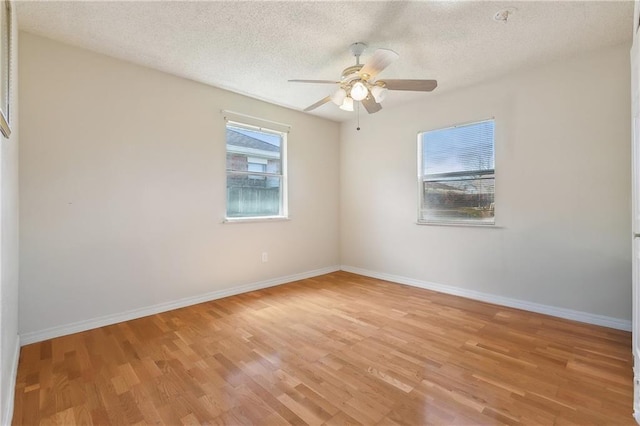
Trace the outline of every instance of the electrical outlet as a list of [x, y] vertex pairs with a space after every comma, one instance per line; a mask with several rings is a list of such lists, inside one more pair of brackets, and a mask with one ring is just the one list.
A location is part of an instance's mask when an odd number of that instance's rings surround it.
[[262, 255], [262, 262], [264, 263], [268, 262], [268, 254], [267, 252], [263, 252]]

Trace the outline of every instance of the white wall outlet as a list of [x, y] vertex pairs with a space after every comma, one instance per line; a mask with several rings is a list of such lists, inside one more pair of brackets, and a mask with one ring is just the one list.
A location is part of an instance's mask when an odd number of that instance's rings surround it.
[[264, 263], [268, 262], [268, 252], [262, 252], [262, 262]]

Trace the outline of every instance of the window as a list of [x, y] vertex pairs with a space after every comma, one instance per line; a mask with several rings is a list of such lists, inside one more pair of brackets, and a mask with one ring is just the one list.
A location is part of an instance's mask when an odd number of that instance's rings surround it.
[[235, 122], [228, 121], [226, 127], [226, 146], [227, 202], [226, 215], [227, 219], [260, 218], [281, 218], [287, 216], [286, 195], [286, 133], [247, 125]]
[[480, 122], [425, 132], [418, 134], [420, 204], [418, 223], [495, 224], [495, 202], [494, 119]]

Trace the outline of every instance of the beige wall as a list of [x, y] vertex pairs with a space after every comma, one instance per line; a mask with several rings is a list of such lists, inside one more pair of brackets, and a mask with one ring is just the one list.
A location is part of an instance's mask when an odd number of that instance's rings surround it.
[[[280, 277], [341, 265], [394, 276], [625, 320], [631, 317], [629, 68], [627, 45], [563, 60], [458, 91], [425, 95], [423, 101], [362, 118], [360, 133], [353, 123], [337, 124], [21, 32], [20, 251], [20, 331], [27, 334]], [[492, 117], [496, 119], [497, 227], [484, 228], [417, 225], [416, 140], [417, 132]], [[291, 222], [224, 225], [224, 124], [219, 110], [228, 109], [294, 125], [289, 138]], [[269, 263], [261, 263], [261, 252], [269, 251]]]
[[[362, 131], [356, 132], [354, 123], [345, 123], [341, 130], [341, 259], [343, 265], [430, 283], [627, 320], [631, 318], [630, 119], [629, 45], [618, 47], [566, 59], [534, 69], [519, 71], [494, 81], [453, 92], [425, 94], [423, 101], [364, 118], [361, 122]], [[416, 136], [418, 132], [492, 117], [496, 119], [496, 228], [490, 228], [417, 225]]]
[[17, 51], [18, 43], [17, 20], [14, 13], [12, 21], [13, 35], [12, 39], [11, 62], [10, 117], [12, 133], [8, 140], [0, 136], [0, 291], [0, 424], [10, 423], [12, 412], [14, 392], [15, 376], [17, 368], [19, 344], [18, 331], [18, 183], [18, 58]]
[[[30, 333], [262, 281], [339, 265], [338, 207], [339, 175], [339, 126], [335, 123], [25, 33], [20, 34], [21, 117], [20, 186], [21, 219], [20, 228], [20, 332]], [[225, 212], [225, 132], [222, 108], [293, 125], [288, 138], [290, 221], [267, 223], [222, 224]], [[269, 252], [269, 262], [261, 263], [261, 252]]]

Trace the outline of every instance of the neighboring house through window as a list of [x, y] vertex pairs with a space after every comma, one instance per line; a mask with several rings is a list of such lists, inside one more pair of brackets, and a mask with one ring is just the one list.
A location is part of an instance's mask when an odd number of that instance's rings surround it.
[[247, 125], [229, 121], [226, 125], [226, 140], [227, 202], [226, 215], [227, 219], [260, 218], [274, 218], [287, 216], [286, 177], [286, 133]]
[[419, 133], [418, 137], [419, 169], [419, 192], [420, 202], [418, 223], [472, 224], [493, 225], [495, 221], [495, 171], [494, 148], [494, 119], [479, 122]]

